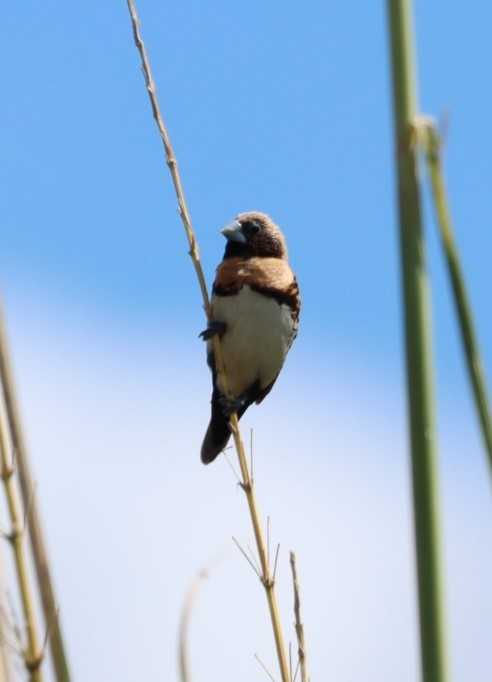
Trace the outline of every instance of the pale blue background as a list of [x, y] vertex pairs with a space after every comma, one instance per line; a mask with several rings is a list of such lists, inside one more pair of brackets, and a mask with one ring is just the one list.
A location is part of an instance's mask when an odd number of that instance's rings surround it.
[[[1, 3], [2, 74], [0, 278], [25, 420], [54, 567], [75, 680], [176, 680], [176, 636], [182, 600], [194, 573], [235, 536], [251, 544], [246, 506], [224, 461], [204, 469], [197, 457], [208, 418], [210, 382], [198, 333], [205, 326], [201, 302], [155, 124], [151, 116], [125, 2], [48, 3]], [[298, 551], [312, 680], [415, 680], [419, 676], [405, 418], [399, 270], [385, 4], [331, 2], [141, 2], [137, 6], [163, 112], [178, 161], [208, 281], [224, 250], [219, 228], [241, 210], [267, 211], [284, 229], [304, 300], [300, 333], [282, 376], [268, 401], [245, 417], [245, 435], [255, 429], [255, 461], [262, 511], [272, 515], [272, 536], [282, 544], [279, 586], [286, 627], [292, 620], [287, 549]], [[421, 111], [447, 120], [446, 170], [456, 235], [470, 292], [489, 384], [492, 380], [491, 235], [492, 7], [482, 0], [472, 6], [444, 1], [416, 3]], [[435, 224], [426, 198], [426, 224], [434, 317], [447, 605], [453, 681], [488, 681], [492, 674], [488, 635], [492, 626], [490, 483], [469, 391]], [[266, 679], [252, 655], [257, 652], [273, 672], [276, 667], [264, 600], [255, 577], [234, 549], [215, 570], [196, 607], [190, 641], [194, 680]]]

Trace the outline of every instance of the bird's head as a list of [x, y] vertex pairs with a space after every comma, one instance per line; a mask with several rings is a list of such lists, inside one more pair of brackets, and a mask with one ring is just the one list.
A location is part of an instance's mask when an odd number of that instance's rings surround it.
[[243, 256], [249, 256], [272, 257], [287, 260], [287, 250], [284, 236], [277, 225], [265, 214], [258, 212], [247, 212], [238, 215], [220, 231], [226, 237], [227, 243], [224, 258]]

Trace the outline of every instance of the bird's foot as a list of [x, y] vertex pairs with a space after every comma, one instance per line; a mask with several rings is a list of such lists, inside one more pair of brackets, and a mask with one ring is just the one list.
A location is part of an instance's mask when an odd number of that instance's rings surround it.
[[238, 398], [228, 398], [224, 396], [220, 396], [218, 400], [219, 403], [222, 408], [222, 411], [225, 417], [229, 417], [233, 414], [238, 412], [244, 404], [245, 400]]
[[220, 335], [221, 336], [225, 333], [226, 329], [226, 323], [219, 321], [215, 321], [210, 323], [209, 323], [206, 330], [202, 331], [199, 335], [204, 341], [210, 340], [212, 338], [216, 335]]

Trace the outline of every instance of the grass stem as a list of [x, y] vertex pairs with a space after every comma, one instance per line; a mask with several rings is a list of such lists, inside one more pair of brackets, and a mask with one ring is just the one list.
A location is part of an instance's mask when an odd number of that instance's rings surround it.
[[70, 676], [52, 578], [49, 559], [41, 523], [36, 496], [33, 492], [35, 488], [27, 449], [23, 435], [23, 430], [16, 395], [15, 386], [9, 352], [5, 320], [0, 300], [0, 383], [2, 388], [9, 431], [16, 461], [16, 465], [24, 509], [26, 510], [26, 522], [39, 589], [44, 616], [45, 629], [49, 634], [48, 641], [56, 682], [70, 682]]
[[419, 136], [422, 142], [427, 163], [439, 231], [453, 293], [456, 312], [470, 381], [481, 428], [488, 458], [489, 471], [492, 477], [492, 423], [485, 379], [479, 348], [474, 329], [473, 318], [455, 242], [441, 161], [441, 149], [440, 138], [434, 123], [427, 119], [424, 123], [425, 127], [424, 134]]
[[409, 426], [410, 430], [414, 519], [419, 605], [422, 678], [424, 682], [445, 682], [446, 673], [441, 586], [440, 540], [434, 405], [434, 393], [431, 351], [431, 331], [425, 251], [421, 217], [421, 204], [417, 152], [412, 124], [417, 113], [417, 95], [413, 48], [411, 0], [387, 0], [391, 53], [395, 137], [402, 269]]
[[304, 634], [304, 628], [301, 617], [300, 602], [300, 589], [296, 564], [296, 557], [295, 553], [291, 551], [290, 554], [290, 560], [293, 580], [294, 592], [294, 602], [295, 628], [298, 645], [298, 657], [301, 673], [301, 682], [309, 682], [309, 679], [307, 667], [307, 658]]
[[[133, 0], [126, 0], [131, 17], [134, 40], [142, 61], [142, 68], [153, 113], [164, 147], [167, 164], [170, 170], [178, 203], [178, 208], [190, 247], [190, 253], [198, 280], [208, 321], [213, 322], [213, 313], [199, 256], [198, 246], [189, 215], [179, 175], [178, 166], [160, 110], [148, 59], [143, 41], [140, 34], [138, 18]], [[239, 429], [237, 417], [234, 413], [229, 421], [240, 465], [242, 480], [241, 484], [246, 496], [262, 571], [261, 580], [266, 592], [281, 674], [282, 682], [290, 682], [274, 586], [267, 555], [255, 494]], [[227, 373], [222, 354], [219, 335], [215, 335], [212, 339], [216, 365], [227, 397], [231, 397], [228, 390]]]
[[26, 641], [22, 655], [25, 667], [29, 673], [31, 682], [42, 682], [43, 676], [41, 670], [41, 665], [43, 658], [36, 621], [34, 600], [32, 588], [28, 570], [28, 564], [25, 543], [25, 530], [19, 495], [14, 476], [15, 471], [11, 448], [7, 435], [7, 427], [2, 410], [0, 408], [0, 475], [4, 484], [11, 526], [11, 530], [8, 538], [13, 549], [15, 567], [26, 633]]

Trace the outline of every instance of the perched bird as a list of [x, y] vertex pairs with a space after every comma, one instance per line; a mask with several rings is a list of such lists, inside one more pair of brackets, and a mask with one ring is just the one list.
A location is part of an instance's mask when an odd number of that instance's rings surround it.
[[[224, 257], [216, 272], [211, 301], [215, 320], [201, 335], [207, 342], [207, 359], [213, 375], [213, 389], [211, 405], [211, 419], [201, 448], [201, 461], [206, 464], [211, 463], [226, 446], [231, 434], [228, 424], [230, 415], [236, 412], [238, 420], [253, 402], [260, 403], [271, 390], [284, 363], [288, 351], [297, 334], [300, 306], [299, 288], [296, 279], [287, 262], [288, 255], [284, 236], [276, 224], [265, 214], [258, 212], [247, 212], [239, 215], [221, 230], [227, 241]], [[225, 397], [221, 377], [216, 370], [211, 338], [219, 333], [230, 395], [229, 400]]]

